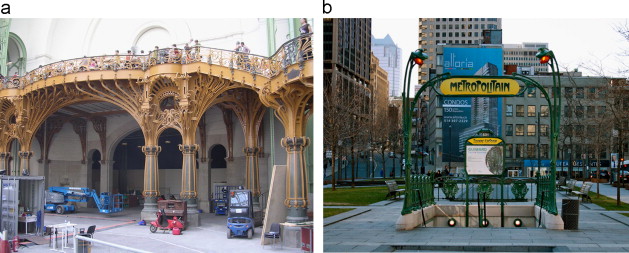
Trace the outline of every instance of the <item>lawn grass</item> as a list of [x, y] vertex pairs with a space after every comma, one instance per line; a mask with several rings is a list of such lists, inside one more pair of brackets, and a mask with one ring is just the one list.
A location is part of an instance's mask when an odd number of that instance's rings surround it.
[[619, 213], [622, 215], [629, 217], [629, 213]]
[[615, 205], [617, 204], [616, 198], [611, 198], [601, 194], [598, 198], [596, 192], [591, 190], [589, 193], [590, 198], [592, 199], [592, 203], [598, 205], [607, 210], [614, 211], [629, 211], [629, 204], [621, 201], [619, 206]]
[[350, 211], [356, 209], [354, 208], [324, 208], [323, 216], [325, 218], [336, 215], [342, 213]]
[[[388, 192], [388, 188], [385, 186], [379, 186], [375, 187], [367, 187], [345, 188], [338, 188], [334, 191], [330, 188], [324, 189], [324, 205], [347, 206], [364, 206], [385, 200], [385, 196], [386, 196]], [[403, 188], [403, 186], [399, 186], [399, 188]]]

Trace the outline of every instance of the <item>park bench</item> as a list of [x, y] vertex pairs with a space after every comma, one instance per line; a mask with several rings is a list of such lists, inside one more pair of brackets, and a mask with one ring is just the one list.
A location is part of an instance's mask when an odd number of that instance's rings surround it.
[[405, 191], [405, 189], [399, 189], [396, 181], [394, 180], [387, 180], [385, 182], [388, 188], [388, 193], [385, 198], [385, 199], [391, 196], [395, 199]]
[[584, 181], [583, 187], [582, 185], [581, 190], [577, 191], [573, 191], [571, 192], [572, 194], [578, 196], [576, 197], [581, 197], [581, 201], [583, 201], [587, 198], [591, 203], [591, 199], [589, 196], [589, 192], [592, 186], [592, 183], [590, 182], [585, 183]]
[[557, 182], [556, 187], [557, 189], [561, 189], [562, 186], [566, 186], [567, 181], [566, 183], [567, 178], [562, 176], [561, 178], [560, 176]]
[[566, 193], [573, 191], [576, 184], [576, 180], [572, 179], [567, 181], [566, 186], [560, 186], [560, 189], [566, 191]]

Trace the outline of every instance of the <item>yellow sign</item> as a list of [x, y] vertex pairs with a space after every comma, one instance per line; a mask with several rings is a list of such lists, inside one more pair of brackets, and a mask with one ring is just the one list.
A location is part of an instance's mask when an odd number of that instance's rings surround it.
[[445, 95], [477, 95], [502, 96], [515, 95], [520, 91], [520, 87], [516, 80], [503, 78], [472, 77], [468, 78], [451, 78], [444, 81], [440, 86], [441, 92]]
[[468, 142], [474, 145], [496, 145], [502, 142], [502, 140], [498, 138], [492, 138], [485, 137], [481, 138], [473, 138], [468, 140]]

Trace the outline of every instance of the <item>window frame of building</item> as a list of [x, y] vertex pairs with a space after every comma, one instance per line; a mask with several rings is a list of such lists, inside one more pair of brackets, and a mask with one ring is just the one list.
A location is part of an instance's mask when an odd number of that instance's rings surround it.
[[603, 118], [605, 116], [606, 110], [606, 106], [598, 106], [598, 116], [599, 118]]
[[524, 136], [524, 124], [516, 124], [515, 127], [515, 136]]
[[586, 117], [589, 118], [595, 118], [596, 116], [595, 110], [595, 106], [587, 106], [586, 109]]
[[540, 127], [540, 136], [544, 136], [545, 137], [549, 136], [549, 125], [547, 124], [541, 124]]
[[575, 118], [583, 118], [584, 116], [584, 106], [579, 105], [575, 107], [575, 111], [574, 112]]
[[547, 105], [540, 105], [540, 117], [548, 117], [549, 115], [549, 106]]
[[536, 128], [536, 124], [527, 124], [527, 136], [536, 136], [537, 132], [536, 134], [537, 129]]
[[573, 88], [571, 87], [565, 87], [564, 90], [564, 97], [567, 98], [573, 98]]
[[575, 90], [575, 94], [576, 98], [584, 98], [585, 96], [585, 91], [583, 87], [577, 87]]
[[506, 124], [505, 127], [505, 132], [506, 136], [513, 136], [513, 124]]
[[534, 87], [529, 87], [527, 90], [527, 97], [531, 98], [535, 98], [536, 96], [536, 88]]
[[596, 87], [590, 87], [589, 89], [588, 87], [588, 91], [587, 98], [590, 99], [595, 99], [596, 95]]
[[536, 158], [536, 144], [527, 144], [526, 147], [526, 157], [529, 158]]
[[537, 113], [536, 109], [536, 105], [528, 105], [527, 108], [527, 116], [530, 117], [534, 117], [538, 116], [535, 114]]
[[524, 105], [516, 105], [516, 117], [524, 117]]
[[505, 112], [505, 116], [508, 117], [513, 117], [513, 105], [509, 104], [507, 104], [506, 107]]
[[508, 158], [512, 158], [513, 156], [513, 144], [506, 144], [505, 147], [505, 157]]
[[516, 144], [516, 151], [515, 158], [523, 158], [524, 152], [525, 152], [524, 148], [524, 144]]
[[548, 156], [549, 150], [549, 144], [540, 144], [540, 158], [549, 158], [549, 154]]

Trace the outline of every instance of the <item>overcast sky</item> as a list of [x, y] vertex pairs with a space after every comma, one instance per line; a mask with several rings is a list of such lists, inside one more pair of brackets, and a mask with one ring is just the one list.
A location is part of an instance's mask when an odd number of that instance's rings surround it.
[[[629, 22], [625, 19], [510, 19], [502, 18], [503, 44], [519, 44], [523, 42], [549, 42], [549, 48], [554, 51], [561, 70], [579, 68], [585, 75], [596, 76], [597, 72], [588, 70], [585, 66], [600, 69], [600, 65], [605, 66], [604, 74], [610, 76], [627, 76], [627, 73], [621, 75], [618, 69], [629, 69], [629, 57], [620, 57], [622, 50], [629, 50], [629, 42], [625, 41], [614, 29], [615, 26], [624, 25]], [[377, 38], [383, 38], [389, 33], [393, 40], [402, 50], [400, 76], [403, 77], [405, 64], [410, 52], [418, 48], [418, 19], [372, 19], [372, 34]], [[412, 84], [417, 84], [417, 76], [413, 74]]]

